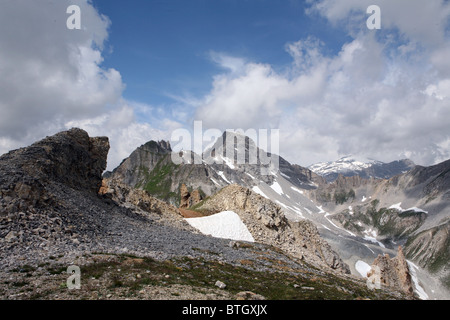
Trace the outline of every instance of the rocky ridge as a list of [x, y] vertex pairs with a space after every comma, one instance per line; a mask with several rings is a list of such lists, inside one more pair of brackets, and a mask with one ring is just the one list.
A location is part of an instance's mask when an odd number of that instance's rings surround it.
[[[209, 195], [217, 191], [227, 184], [223, 178], [210, 167], [200, 161], [200, 164], [195, 164], [193, 158], [199, 156], [191, 152], [186, 151], [185, 162], [178, 164], [174, 164], [172, 157], [173, 152], [169, 143], [162, 141], [151, 141], [138, 148], [115, 169], [105, 175], [107, 179], [112, 179], [130, 187], [147, 191], [150, 194], [173, 205], [180, 206], [181, 185], [187, 181], [190, 181], [188, 187], [195, 190], [199, 190], [200, 195]], [[212, 183], [212, 179], [217, 183]]]
[[350, 273], [349, 268], [331, 248], [321, 236], [313, 223], [307, 220], [303, 220], [298, 222], [289, 222], [284, 215], [280, 206], [244, 187], [236, 185], [230, 185], [194, 208], [206, 214], [212, 214], [223, 211], [232, 210], [238, 214], [251, 233], [255, 241], [275, 246], [281, 248], [294, 256], [304, 259], [310, 263], [328, 267], [346, 273]]

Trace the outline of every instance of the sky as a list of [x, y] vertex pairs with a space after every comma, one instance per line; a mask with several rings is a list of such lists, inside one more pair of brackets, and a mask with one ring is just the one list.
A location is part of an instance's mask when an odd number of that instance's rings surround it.
[[[307, 1], [285, 0], [0, 0], [0, 155], [71, 127], [82, 127], [92, 136], [109, 136], [111, 145], [107, 169], [112, 170], [135, 149], [149, 140], [169, 140], [175, 130], [182, 128], [192, 131], [194, 121], [202, 121], [203, 129], [280, 129], [280, 154], [290, 162], [304, 166], [318, 162], [334, 160], [349, 154], [387, 162], [407, 158], [420, 165], [432, 165], [450, 158], [450, 2], [446, 0], [327, 0]], [[380, 7], [381, 29], [370, 30], [365, 22], [372, 16], [366, 10], [371, 4]], [[71, 15], [66, 10], [72, 4], [80, 7], [81, 30], [66, 28]]]

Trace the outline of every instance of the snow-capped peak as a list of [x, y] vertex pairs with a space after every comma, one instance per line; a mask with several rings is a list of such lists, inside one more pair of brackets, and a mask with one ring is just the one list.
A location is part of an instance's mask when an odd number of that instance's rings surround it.
[[351, 171], [359, 171], [368, 168], [374, 164], [381, 164], [382, 162], [368, 158], [361, 157], [357, 157], [352, 155], [347, 155], [335, 161], [323, 162], [311, 165], [308, 168], [315, 173], [323, 176], [332, 173], [345, 173]]

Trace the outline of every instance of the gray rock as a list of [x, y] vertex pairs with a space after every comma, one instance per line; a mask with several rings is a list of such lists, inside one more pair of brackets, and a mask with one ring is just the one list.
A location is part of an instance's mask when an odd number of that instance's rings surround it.
[[221, 289], [225, 289], [226, 288], [226, 284], [218, 280], [217, 282], [216, 280], [215, 286], [216, 286]]

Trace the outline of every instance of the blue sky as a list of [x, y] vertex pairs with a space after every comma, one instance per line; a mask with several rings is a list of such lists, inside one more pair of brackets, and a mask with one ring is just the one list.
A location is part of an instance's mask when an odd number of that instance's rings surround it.
[[293, 42], [314, 35], [326, 42], [326, 49], [335, 54], [348, 38], [345, 32], [330, 26], [326, 20], [317, 15], [310, 16], [304, 13], [308, 6], [304, 1], [237, 0], [217, 1], [195, 0], [184, 0], [150, 1], [134, 0], [128, 1], [94, 0], [94, 6], [102, 13], [109, 17], [112, 23], [109, 29], [108, 48], [103, 65], [107, 68], [111, 67], [119, 70], [126, 85], [124, 96], [129, 99], [154, 104], [170, 105], [173, 101], [170, 95], [184, 95], [201, 96], [206, 94], [212, 89], [212, 77], [223, 70], [211, 60], [210, 52], [226, 53], [231, 56], [244, 57], [248, 60], [271, 64], [275, 69], [281, 70], [290, 65], [292, 58], [284, 48], [286, 43]]
[[[450, 26], [450, 2], [446, 0], [306, 0], [168, 0], [162, 1], [140, 0], [17, 0], [0, 2], [0, 154], [27, 145], [48, 135], [73, 127], [83, 128], [92, 136], [109, 136], [111, 145], [107, 169], [113, 169], [135, 149], [149, 140], [169, 139], [178, 128], [192, 129], [194, 121], [202, 121], [203, 129], [280, 129], [280, 154], [290, 162], [306, 166], [316, 162], [335, 160], [348, 154], [385, 161], [409, 158], [420, 165], [431, 165], [450, 158]], [[369, 30], [366, 25], [368, 6], [377, 4], [381, 11], [381, 30]], [[67, 29], [67, 7], [78, 4], [81, 11], [81, 30]]]

